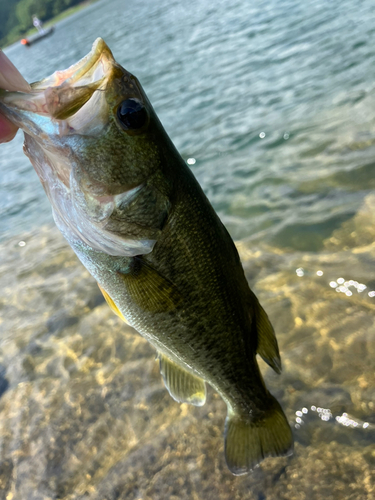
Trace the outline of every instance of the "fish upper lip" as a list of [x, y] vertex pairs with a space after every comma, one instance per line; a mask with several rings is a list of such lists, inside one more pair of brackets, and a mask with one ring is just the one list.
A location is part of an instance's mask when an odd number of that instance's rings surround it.
[[[113, 64], [114, 60], [113, 56], [109, 48], [102, 38], [97, 38], [94, 43], [90, 52], [75, 64], [64, 70], [55, 72], [50, 76], [38, 82], [31, 84], [32, 90], [38, 91], [47, 89], [49, 87], [55, 87], [65, 85], [75, 86], [79, 82], [82, 86], [82, 79], [88, 76], [96, 76], [91, 73], [94, 70], [97, 63], [102, 62], [103, 66], [103, 74], [107, 68], [108, 64]], [[93, 83], [93, 79], [92, 81], [86, 83]]]
[[[0, 101], [4, 106], [20, 112], [25, 111], [37, 114], [50, 116], [56, 118], [51, 110], [51, 107], [47, 97], [50, 92], [56, 92], [67, 93], [71, 89], [78, 91], [79, 88], [90, 87], [94, 89], [105, 88], [107, 81], [110, 76], [112, 67], [115, 61], [109, 48], [106, 44], [103, 39], [99, 38], [95, 40], [90, 52], [78, 62], [66, 69], [61, 71], [57, 71], [48, 77], [42, 80], [31, 84], [31, 92], [8, 91], [0, 90]], [[9, 114], [9, 118], [14, 122], [14, 115]]]

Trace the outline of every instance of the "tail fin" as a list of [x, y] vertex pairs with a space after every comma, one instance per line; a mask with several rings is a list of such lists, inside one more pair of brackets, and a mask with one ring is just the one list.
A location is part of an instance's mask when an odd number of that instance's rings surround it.
[[292, 454], [293, 450], [293, 439], [290, 426], [281, 407], [275, 398], [270, 395], [270, 403], [269, 408], [263, 416], [252, 419], [236, 413], [229, 410], [225, 425], [225, 456], [227, 465], [231, 472], [236, 475], [241, 475], [249, 472], [265, 458], [268, 456], [279, 456]]

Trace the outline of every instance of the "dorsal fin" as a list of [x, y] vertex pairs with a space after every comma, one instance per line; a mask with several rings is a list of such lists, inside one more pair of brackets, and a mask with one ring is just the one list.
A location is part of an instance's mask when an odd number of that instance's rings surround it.
[[188, 403], [197, 406], [201, 406], [205, 403], [206, 397], [206, 389], [204, 380], [190, 373], [164, 355], [159, 352], [158, 357], [160, 364], [160, 372], [163, 378], [165, 385], [173, 399], [181, 403]]
[[280, 374], [282, 369], [280, 356], [277, 341], [274, 330], [268, 317], [255, 295], [251, 291], [251, 296], [249, 301], [252, 324], [252, 332], [257, 336], [257, 347], [256, 351], [262, 358], [276, 373]]

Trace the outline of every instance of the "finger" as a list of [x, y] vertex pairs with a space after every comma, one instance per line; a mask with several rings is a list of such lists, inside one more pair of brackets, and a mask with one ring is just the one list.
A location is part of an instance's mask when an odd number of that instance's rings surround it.
[[17, 132], [18, 128], [18, 127], [5, 118], [4, 116], [0, 114], [0, 143], [3, 143], [11, 141], [15, 136]]
[[30, 86], [23, 77], [13, 64], [4, 53], [0, 50], [0, 88], [10, 91], [30, 92], [31, 88]]

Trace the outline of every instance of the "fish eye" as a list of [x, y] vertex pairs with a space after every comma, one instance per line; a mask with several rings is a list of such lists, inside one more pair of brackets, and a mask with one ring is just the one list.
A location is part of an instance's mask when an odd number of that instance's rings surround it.
[[128, 98], [120, 103], [117, 110], [117, 116], [121, 125], [126, 130], [136, 130], [142, 128], [146, 124], [148, 117], [147, 111], [141, 101], [135, 98]]

